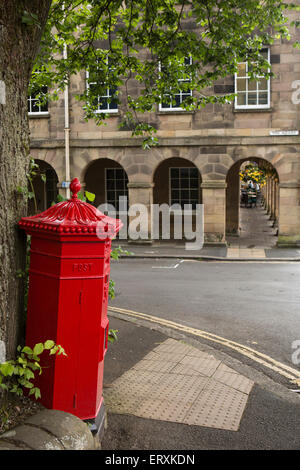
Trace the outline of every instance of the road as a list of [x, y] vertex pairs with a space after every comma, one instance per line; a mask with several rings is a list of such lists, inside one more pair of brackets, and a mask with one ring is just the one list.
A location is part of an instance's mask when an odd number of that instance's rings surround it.
[[148, 314], [213, 333], [229, 340], [235, 341], [261, 352], [295, 369], [300, 370], [300, 366], [293, 364], [292, 355], [295, 351], [292, 347], [293, 342], [300, 339], [300, 264], [289, 262], [284, 263], [252, 262], [206, 262], [163, 259], [122, 259], [111, 264], [111, 277], [116, 283], [116, 298], [110, 301], [110, 305]]

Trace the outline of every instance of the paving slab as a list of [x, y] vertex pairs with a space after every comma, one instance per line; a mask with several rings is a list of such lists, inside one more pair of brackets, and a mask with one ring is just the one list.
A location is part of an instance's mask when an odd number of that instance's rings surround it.
[[[107, 353], [104, 374], [104, 393], [107, 398], [108, 425], [101, 444], [103, 451], [125, 451], [147, 450], [161, 451], [172, 450], [243, 450], [288, 449], [299, 450], [300, 416], [300, 397], [238, 361], [213, 349], [194, 342], [158, 330], [143, 326], [135, 322], [110, 316], [111, 327], [118, 330], [118, 341], [111, 345]], [[212, 375], [206, 375], [190, 366], [181, 363], [181, 357], [208, 359], [212, 357], [220, 363]], [[160, 361], [160, 356], [168, 360], [174, 367], [167, 372], [161, 372], [145, 370], [135, 366], [141, 361]]]
[[229, 368], [219, 368], [223, 363], [210, 355], [180, 341], [168, 338], [129, 370], [113, 382], [112, 386], [104, 391], [105, 402], [109, 412], [134, 415], [142, 418], [223, 429], [237, 431], [254, 382]]

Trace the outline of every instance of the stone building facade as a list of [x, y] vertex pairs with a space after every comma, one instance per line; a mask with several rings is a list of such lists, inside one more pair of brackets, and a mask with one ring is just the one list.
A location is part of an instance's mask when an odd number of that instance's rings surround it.
[[[268, 169], [268, 182], [264, 190], [266, 203], [269, 214], [278, 224], [278, 244], [287, 246], [300, 244], [300, 134], [300, 50], [293, 48], [293, 41], [279, 40], [266, 49], [276, 77], [257, 85], [249, 82], [245, 64], [241, 64], [239, 75], [216, 82], [211, 92], [218, 94], [237, 92], [236, 102], [227, 105], [209, 104], [204, 109], [194, 112], [158, 107], [156, 111], [144, 117], [158, 129], [159, 146], [143, 151], [140, 139], [131, 137], [131, 131], [119, 129], [120, 115], [117, 109], [110, 110], [106, 124], [99, 127], [93, 121], [85, 122], [83, 104], [74, 98], [74, 94], [81, 92], [87, 84], [85, 71], [72, 78], [68, 93], [69, 104], [68, 113], [69, 125], [66, 131], [65, 97], [61, 96], [60, 101], [50, 102], [46, 111], [38, 110], [30, 114], [31, 144], [31, 154], [48, 173], [47, 192], [41, 204], [46, 206], [54, 198], [56, 184], [61, 194], [66, 194], [62, 183], [72, 177], [78, 177], [87, 190], [96, 194], [95, 204], [114, 201], [120, 195], [128, 195], [129, 205], [137, 202], [147, 206], [150, 214], [153, 203], [187, 202], [192, 199], [204, 204], [204, 230], [206, 243], [224, 244], [228, 233], [239, 233], [239, 171], [241, 163], [251, 160]], [[66, 135], [69, 141], [69, 157], [66, 161]], [[299, 39], [299, 31], [292, 34]]]

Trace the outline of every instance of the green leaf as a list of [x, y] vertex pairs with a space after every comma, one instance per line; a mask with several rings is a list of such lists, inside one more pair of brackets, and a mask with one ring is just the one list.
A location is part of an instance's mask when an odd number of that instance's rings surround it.
[[57, 354], [60, 355], [62, 355], [67, 356], [67, 355], [64, 349], [61, 345], [57, 345], [58, 350]]
[[85, 191], [85, 195], [88, 201], [93, 202], [95, 199], [95, 194], [87, 191]]
[[41, 396], [40, 389], [38, 387], [34, 387], [29, 391], [29, 395], [33, 395], [34, 394], [36, 400], [42, 397]]
[[40, 364], [36, 361], [34, 362], [30, 362], [28, 363], [28, 367], [33, 370], [39, 370], [41, 371], [42, 369]]
[[24, 373], [24, 377], [28, 380], [32, 379], [33, 377], [34, 379], [34, 376], [33, 372], [29, 369], [27, 368]]
[[22, 386], [26, 388], [32, 389], [33, 387], [33, 385], [30, 381], [26, 380], [22, 380]]
[[66, 201], [66, 197], [65, 199], [62, 195], [58, 194], [57, 197], [57, 202], [61, 202]]
[[21, 20], [22, 22], [23, 23], [30, 26], [37, 26], [40, 30], [41, 26], [38, 17], [36, 14], [29, 12], [26, 10], [24, 10], [23, 13]]
[[44, 348], [44, 347], [43, 343], [38, 343], [34, 346], [33, 350], [33, 354], [35, 355], [39, 355], [43, 352]]
[[25, 369], [21, 367], [20, 367], [17, 369], [17, 373], [15, 368], [15, 375], [19, 375], [21, 378], [25, 373]]
[[48, 350], [54, 347], [55, 346], [55, 342], [52, 340], [48, 340], [44, 343], [44, 347], [47, 351]]
[[109, 329], [108, 336], [108, 340], [109, 342], [113, 342], [117, 340], [118, 339], [117, 334], [118, 330], [114, 329]]
[[28, 355], [34, 354], [33, 353], [33, 351], [30, 347], [26, 346], [22, 349], [22, 352]]
[[5, 376], [12, 376], [14, 372], [14, 366], [13, 364], [9, 362], [5, 362], [5, 363], [0, 364], [0, 373]]

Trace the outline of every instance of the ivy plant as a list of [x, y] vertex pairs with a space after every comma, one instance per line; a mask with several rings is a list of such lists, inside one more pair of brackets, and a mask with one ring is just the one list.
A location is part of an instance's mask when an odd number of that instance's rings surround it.
[[[34, 177], [38, 174], [39, 167], [37, 163], [35, 161], [33, 157], [30, 157], [29, 166], [28, 172], [26, 174], [28, 185], [25, 187], [17, 186], [16, 190], [18, 194], [22, 194], [29, 200], [33, 199], [34, 203], [35, 213], [37, 213], [37, 202], [34, 188], [33, 181]], [[43, 182], [46, 183], [46, 175], [44, 174], [40, 174], [40, 176]]]
[[40, 364], [40, 356], [44, 351], [48, 351], [50, 355], [66, 355], [66, 354], [62, 346], [55, 344], [53, 340], [48, 340], [43, 343], [38, 343], [32, 348], [25, 346], [24, 347], [18, 346], [17, 351], [18, 353], [16, 359], [0, 363], [0, 388], [5, 391], [13, 393], [19, 396], [23, 395], [25, 389], [29, 389], [29, 395], [34, 395], [35, 399], [37, 399], [41, 397], [40, 389], [33, 384], [32, 380], [34, 379], [37, 372], [41, 374], [43, 369]]

